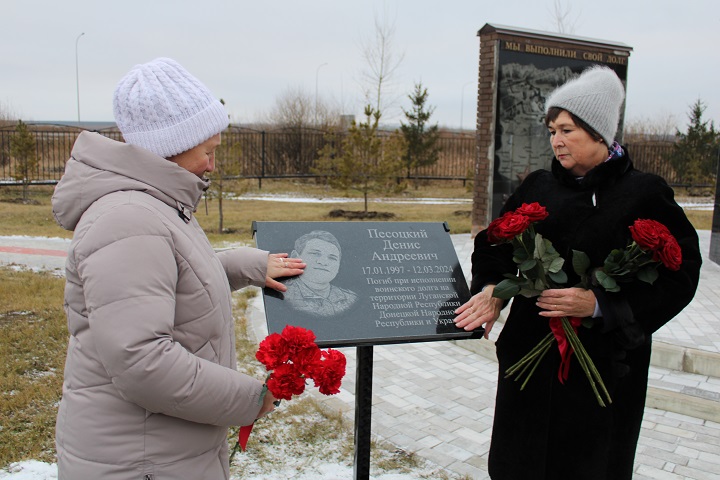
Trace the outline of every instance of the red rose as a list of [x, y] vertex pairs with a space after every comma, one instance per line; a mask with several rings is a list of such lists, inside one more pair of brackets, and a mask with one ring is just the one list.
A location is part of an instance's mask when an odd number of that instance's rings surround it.
[[332, 349], [322, 352], [322, 360], [316, 363], [312, 374], [315, 386], [319, 388], [320, 393], [327, 395], [331, 395], [339, 393], [342, 379], [346, 371], [346, 359], [343, 353]]
[[661, 248], [657, 250], [653, 256], [653, 260], [662, 262], [665, 267], [672, 271], [676, 271], [679, 270], [682, 260], [682, 251], [677, 241], [674, 236], [669, 234], [662, 237], [663, 240]]
[[644, 250], [649, 250], [654, 252], [663, 246], [663, 237], [671, 235], [666, 226], [654, 220], [642, 219], [638, 219], [629, 227], [633, 240]]
[[527, 217], [531, 222], [535, 222], [543, 220], [548, 217], [548, 213], [545, 207], [541, 206], [538, 202], [534, 202], [530, 204], [523, 203], [519, 208], [515, 210], [515, 213], [523, 215]]
[[302, 394], [305, 388], [305, 380], [293, 364], [281, 364], [271, 374], [267, 382], [268, 390], [277, 398], [283, 400], [291, 400], [292, 396]]
[[280, 365], [288, 361], [290, 354], [290, 347], [287, 341], [279, 334], [273, 333], [264, 339], [260, 344], [255, 358], [262, 363], [266, 368], [268, 370], [273, 370]]
[[491, 243], [499, 243], [510, 240], [516, 236], [522, 234], [529, 226], [531, 222], [527, 216], [513, 212], [506, 212], [504, 215], [492, 221], [488, 227], [487, 235]]
[[291, 354], [309, 347], [316, 346], [315, 341], [315, 334], [310, 330], [300, 327], [296, 327], [288, 324], [282, 331], [282, 336], [287, 342], [290, 348]]

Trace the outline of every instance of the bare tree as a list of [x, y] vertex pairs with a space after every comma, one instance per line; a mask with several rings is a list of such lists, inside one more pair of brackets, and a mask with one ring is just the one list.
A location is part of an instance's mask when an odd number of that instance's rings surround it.
[[[236, 179], [241, 177], [242, 171], [240, 163], [238, 160], [242, 153], [242, 149], [237, 137], [229, 135], [227, 131], [221, 137], [221, 144], [217, 149], [215, 155], [215, 170], [207, 175], [211, 181], [209, 188], [205, 191], [206, 207], [207, 214], [207, 200], [217, 200], [218, 212], [218, 233], [225, 233], [224, 221], [223, 199], [228, 190], [230, 179]], [[233, 193], [238, 194], [243, 192], [235, 188]]]
[[562, 0], [553, 0], [553, 7], [551, 12], [553, 27], [558, 33], [565, 34], [574, 34], [577, 20], [580, 15], [572, 15], [572, 9], [569, 0], [565, 2]]
[[13, 125], [17, 124], [17, 119], [19, 118], [8, 103], [0, 101], [0, 127], [4, 126]]
[[670, 114], [656, 116], [652, 118], [646, 117], [637, 117], [625, 122], [623, 138], [623, 143], [630, 143], [644, 141], [673, 141], [679, 122], [677, 116]]
[[324, 129], [337, 124], [340, 114], [340, 108], [330, 101], [322, 97], [317, 98], [307, 90], [300, 86], [287, 88], [276, 98], [274, 106], [264, 120], [276, 127], [290, 129], [313, 128]]
[[376, 13], [374, 21], [374, 34], [372, 38], [364, 42], [362, 48], [363, 58], [367, 68], [362, 72], [363, 92], [367, 104], [373, 105], [374, 111], [383, 113], [397, 100], [393, 95], [394, 83], [405, 53], [397, 53], [395, 43], [395, 27], [394, 22], [389, 22], [386, 13], [380, 18]]
[[283, 128], [302, 128], [311, 126], [314, 112], [314, 101], [312, 95], [301, 87], [288, 87], [275, 99], [275, 103], [268, 116], [267, 120], [275, 126]]

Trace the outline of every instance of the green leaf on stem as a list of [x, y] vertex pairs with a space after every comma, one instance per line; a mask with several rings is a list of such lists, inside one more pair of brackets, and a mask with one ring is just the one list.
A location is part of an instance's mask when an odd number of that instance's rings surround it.
[[537, 262], [535, 259], [527, 259], [518, 266], [519, 270], [522, 272], [526, 272], [532, 269], [536, 266]]
[[535, 237], [535, 255], [537, 258], [541, 258], [545, 255], [546, 251], [546, 244], [542, 236], [543, 235], [537, 234]]
[[588, 255], [584, 252], [576, 250], [572, 250], [572, 264], [574, 272], [578, 275], [582, 277], [587, 276], [587, 271], [590, 266], [590, 259]]
[[614, 278], [608, 275], [602, 270], [595, 270], [594, 275], [599, 284], [607, 291], [612, 292], [617, 292], [621, 290]]
[[505, 300], [509, 300], [520, 292], [520, 286], [516, 283], [511, 280], [507, 279], [498, 283], [494, 288], [492, 296], [498, 298]]
[[522, 287], [519, 292], [519, 294], [527, 298], [531, 298], [539, 296], [542, 292], [542, 290], [538, 290], [528, 287]]
[[561, 285], [566, 283], [568, 279], [567, 274], [562, 270], [555, 272], [550, 271], [547, 276], [556, 284]]
[[561, 271], [564, 264], [564, 259], [560, 257], [555, 257], [557, 258], [553, 259], [548, 268], [548, 272], [554, 273], [559, 272]]
[[650, 264], [640, 269], [637, 273], [637, 278], [642, 281], [652, 285], [659, 275], [656, 266], [658, 264]]

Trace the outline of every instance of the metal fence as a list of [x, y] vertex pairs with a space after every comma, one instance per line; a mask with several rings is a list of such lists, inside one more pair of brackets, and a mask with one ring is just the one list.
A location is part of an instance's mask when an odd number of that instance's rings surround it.
[[[311, 129], [258, 130], [232, 126], [223, 133], [223, 144], [237, 146], [227, 150], [234, 153], [218, 160], [226, 163], [226, 170], [234, 172], [234, 176], [256, 179], [318, 177], [314, 169], [321, 149], [330, 141], [325, 132]], [[443, 132], [438, 142], [441, 150], [438, 161], [433, 165], [416, 169], [407, 176], [412, 179], [462, 180], [471, 179], [475, 160], [475, 138], [473, 133], [461, 133]], [[69, 157], [74, 143], [81, 130], [76, 128], [33, 125], [29, 126], [36, 139], [35, 157], [39, 160], [31, 183], [40, 184], [52, 184], [57, 182], [63, 174], [65, 162]], [[18, 184], [16, 160], [10, 157], [10, 139], [15, 133], [14, 126], [0, 128], [0, 184]], [[113, 139], [123, 141], [120, 132], [115, 129], [96, 132]]]
[[[310, 129], [261, 130], [232, 126], [223, 133], [223, 144], [236, 145], [225, 158], [218, 159], [226, 164], [235, 177], [258, 179], [261, 185], [263, 179], [319, 177], [314, 168], [319, 156], [319, 152], [330, 140], [326, 132]], [[476, 139], [473, 133], [442, 132], [439, 140], [440, 152], [438, 161], [433, 165], [419, 168], [405, 175], [411, 179], [446, 180], [472, 180], [476, 156]], [[36, 140], [35, 154], [38, 161], [32, 180], [32, 184], [54, 184], [60, 179], [76, 138], [82, 130], [76, 128], [45, 125], [28, 125]], [[673, 142], [635, 142], [629, 146], [635, 166], [640, 170], [661, 175], [673, 186], [688, 186], [681, 173], [672, 168], [667, 158], [673, 147]], [[20, 183], [16, 161], [10, 154], [10, 140], [15, 133], [14, 124], [0, 128], [0, 186]], [[112, 139], [123, 141], [120, 132], [114, 128], [97, 132]]]
[[667, 182], [678, 186], [683, 183], [682, 177], [672, 166], [666, 159], [672, 150], [674, 142], [668, 141], [655, 141], [651, 142], [640, 142], [626, 145], [630, 152], [635, 168], [642, 171], [654, 173], [663, 177]]

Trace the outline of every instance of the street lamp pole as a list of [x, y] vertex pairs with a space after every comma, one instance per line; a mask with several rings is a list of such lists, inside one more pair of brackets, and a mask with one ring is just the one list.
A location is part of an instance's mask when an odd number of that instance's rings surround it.
[[315, 126], [317, 126], [318, 103], [318, 76], [320, 68], [326, 65], [328, 65], [328, 63], [327, 62], [318, 66], [316, 70], [315, 89], [315, 111], [314, 116]]
[[80, 104], [79, 83], [79, 79], [78, 56], [78, 45], [79, 39], [85, 34], [84, 32], [77, 36], [75, 43], [75, 49], [76, 83], [77, 107], [77, 115], [78, 127], [80, 124]]
[[463, 128], [463, 117], [464, 97], [464, 91], [466, 86], [471, 84], [475, 81], [471, 81], [464, 84], [461, 89], [461, 99], [460, 120], [460, 129], [462, 132]]

